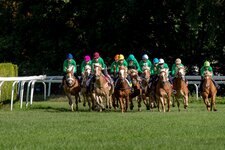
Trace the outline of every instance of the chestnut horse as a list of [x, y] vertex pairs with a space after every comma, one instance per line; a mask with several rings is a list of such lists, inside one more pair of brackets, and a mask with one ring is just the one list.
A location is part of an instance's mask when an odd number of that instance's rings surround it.
[[119, 76], [115, 83], [114, 96], [115, 96], [114, 103], [113, 103], [115, 111], [116, 111], [116, 107], [118, 106], [118, 99], [120, 103], [121, 112], [127, 111], [129, 103], [129, 98], [131, 91], [131, 87], [129, 85], [129, 81], [126, 79], [127, 75], [127, 68], [123, 66], [120, 66], [119, 69]]
[[188, 106], [188, 87], [185, 81], [185, 68], [183, 67], [179, 67], [177, 72], [177, 76], [174, 78], [173, 83], [173, 87], [175, 91], [174, 93], [174, 97], [177, 103], [178, 109], [180, 112], [180, 104], [179, 99], [182, 98], [183, 100], [184, 105], [184, 109], [186, 109]]
[[138, 75], [138, 71], [134, 69], [130, 69], [129, 71], [128, 69], [128, 72], [130, 76], [132, 84], [133, 91], [131, 93], [130, 98], [131, 106], [130, 104], [130, 109], [133, 110], [133, 106], [134, 107], [132, 99], [138, 96], [138, 100], [137, 98], [138, 104], [138, 111], [141, 111], [141, 103], [142, 97], [141, 99], [142, 90], [140, 82], [141, 80], [139, 76]]
[[81, 89], [80, 85], [78, 81], [75, 77], [73, 71], [73, 67], [69, 66], [71, 67], [68, 67], [66, 77], [64, 81], [64, 83], [63, 88], [65, 93], [69, 100], [69, 104], [71, 109], [71, 111], [75, 111], [74, 110], [72, 99], [72, 95], [76, 96], [75, 97], [76, 110], [78, 110], [78, 103], [80, 99], [79, 94], [79, 93], [81, 90]]
[[150, 95], [149, 93], [151, 92], [150, 85], [150, 79], [151, 75], [150, 68], [146, 66], [145, 65], [142, 69], [143, 73], [142, 71], [141, 77], [142, 91], [142, 99], [144, 103], [146, 106], [147, 110], [150, 110], [150, 98], [149, 94]]
[[166, 103], [168, 107], [167, 112], [171, 111], [170, 110], [170, 103], [172, 91], [171, 85], [169, 81], [168, 80], [167, 73], [165, 69], [161, 69], [159, 76], [159, 77], [156, 87], [156, 97], [158, 105], [158, 110], [161, 111], [160, 106], [160, 104], [164, 113], [165, 111]]
[[[216, 98], [217, 90], [212, 80], [212, 73], [208, 71], [205, 71], [204, 74], [204, 79], [202, 87], [203, 89], [202, 88], [202, 92], [201, 94], [205, 104], [208, 111], [212, 111], [212, 109], [215, 111], [217, 111], [215, 103], [216, 103]], [[211, 97], [211, 102], [209, 102], [209, 98]]]
[[95, 75], [94, 89], [92, 95], [95, 100], [96, 104], [100, 107], [100, 111], [102, 111], [105, 107], [103, 103], [103, 98], [105, 98], [106, 102], [106, 109], [107, 108], [111, 109], [112, 105], [112, 95], [114, 92], [114, 85], [108, 82], [110, 81], [104, 76], [102, 72], [102, 68], [100, 64], [96, 63], [94, 66], [94, 77]]
[[87, 82], [90, 76], [91, 72], [91, 67], [90, 65], [86, 65], [84, 69], [85, 69], [84, 72], [84, 74], [82, 74], [81, 90], [81, 95], [83, 96], [84, 102], [83, 100], [83, 104], [84, 108], [86, 106], [86, 102], [88, 102], [89, 110], [91, 110], [91, 95], [87, 88]]

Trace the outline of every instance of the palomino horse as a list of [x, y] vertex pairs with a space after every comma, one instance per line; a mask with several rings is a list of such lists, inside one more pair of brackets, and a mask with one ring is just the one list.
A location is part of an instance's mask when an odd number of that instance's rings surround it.
[[[144, 103], [146, 106], [147, 110], [151, 109], [150, 108], [150, 98], [149, 94], [150, 95], [149, 93], [151, 92], [150, 90], [150, 86], [149, 84], [151, 75], [150, 68], [146, 66], [145, 65], [142, 69], [143, 73], [141, 75], [142, 93], [142, 99]], [[148, 100], [147, 98], [148, 96]]]
[[91, 71], [91, 67], [90, 65], [86, 65], [84, 69], [85, 69], [84, 72], [84, 74], [82, 74], [81, 90], [81, 93], [83, 97], [84, 101], [83, 100], [83, 104], [84, 108], [86, 106], [86, 102], [88, 102], [89, 110], [91, 110], [91, 95], [87, 88], [87, 82], [90, 77]]
[[142, 90], [140, 82], [141, 79], [140, 78], [138, 75], [138, 71], [134, 69], [130, 69], [128, 72], [130, 76], [132, 84], [133, 91], [132, 92], [130, 96], [130, 103], [131, 101], [130, 109], [133, 110], [133, 106], [134, 107], [132, 99], [136, 97], [137, 96], [138, 96], [138, 100], [137, 98], [138, 104], [138, 111], [141, 111], [141, 101], [142, 97], [141, 99]]
[[102, 109], [105, 109], [105, 107], [103, 103], [103, 98], [107, 99], [106, 100], [106, 108], [110, 108], [112, 107], [112, 95], [114, 91], [114, 85], [110, 83], [109, 82], [107, 78], [103, 75], [102, 70], [102, 66], [101, 68], [100, 64], [96, 63], [94, 66], [94, 73], [95, 79], [93, 93], [92, 93], [94, 100], [95, 98], [96, 104], [100, 107], [100, 111], [102, 111]]
[[129, 96], [131, 92], [131, 87], [129, 85], [129, 81], [126, 79], [127, 75], [127, 68], [123, 66], [120, 66], [119, 69], [119, 77], [116, 81], [115, 86], [114, 95], [116, 99], [113, 104], [114, 106], [115, 112], [116, 110], [116, 106], [118, 106], [118, 99], [120, 103], [121, 112], [127, 111], [129, 102]]
[[180, 104], [179, 99], [182, 98], [183, 100], [184, 105], [184, 109], [186, 109], [188, 105], [188, 87], [185, 81], [185, 68], [183, 67], [179, 67], [177, 72], [177, 76], [174, 78], [173, 83], [173, 87], [175, 91], [174, 93], [174, 97], [177, 103], [178, 109], [180, 112], [180, 107], [179, 109]]
[[74, 111], [74, 109], [72, 99], [72, 95], [76, 96], [75, 97], [76, 110], [78, 110], [78, 104], [80, 97], [79, 98], [79, 93], [81, 90], [81, 88], [78, 81], [75, 77], [73, 71], [73, 67], [69, 67], [67, 70], [66, 79], [65, 77], [63, 88], [65, 93], [69, 100], [69, 104], [71, 108], [72, 111]]
[[165, 69], [161, 69], [159, 76], [159, 77], [156, 87], [156, 97], [158, 105], [158, 110], [161, 111], [160, 106], [160, 104], [164, 113], [166, 108], [166, 103], [168, 107], [167, 111], [169, 112], [170, 110], [170, 102], [172, 91], [171, 85], [168, 80], [167, 73]]
[[[204, 74], [204, 79], [202, 87], [203, 89], [202, 88], [202, 92], [201, 94], [205, 104], [208, 111], [212, 111], [212, 109], [215, 111], [217, 111], [215, 104], [216, 102], [216, 98], [217, 90], [212, 80], [212, 73], [208, 71], [205, 71]], [[211, 97], [211, 102], [209, 102], [209, 98]]]

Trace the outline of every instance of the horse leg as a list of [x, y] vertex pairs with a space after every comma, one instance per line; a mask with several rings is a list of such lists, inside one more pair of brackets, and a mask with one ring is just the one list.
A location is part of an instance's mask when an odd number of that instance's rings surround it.
[[184, 108], [185, 110], [188, 106], [188, 95], [187, 93], [184, 97]]
[[212, 108], [213, 106], [213, 110], [216, 111], [217, 111], [216, 106], [216, 101], [215, 103], [216, 99], [216, 94], [214, 94], [211, 98], [211, 110], [212, 112]]
[[208, 96], [204, 96], [203, 99], [205, 104], [208, 111], [210, 111], [210, 103], [208, 99]]
[[142, 98], [140, 94], [138, 97], [138, 111], [141, 111], [141, 104]]
[[128, 98], [130, 99], [130, 110], [133, 110], [134, 106], [133, 104], [132, 97]]
[[170, 112], [170, 105], [171, 99], [170, 101], [171, 97], [172, 96], [168, 96], [167, 99], [167, 105], [168, 107], [167, 112]]
[[71, 94], [67, 94], [68, 99], [69, 101], [69, 105], [71, 109], [71, 111], [74, 111], [72, 100]]
[[76, 109], [76, 111], [78, 111], [78, 107], [79, 99], [79, 94], [78, 92], [75, 96]]
[[178, 110], [180, 113], [180, 102], [178, 97], [175, 97], [175, 99], [177, 103]]
[[124, 113], [124, 111], [123, 98], [121, 96], [119, 99], [120, 104], [121, 112]]

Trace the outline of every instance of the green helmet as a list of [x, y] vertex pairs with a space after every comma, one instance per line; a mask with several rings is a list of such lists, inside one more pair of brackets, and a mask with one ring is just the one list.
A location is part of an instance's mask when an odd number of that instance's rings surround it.
[[134, 55], [132, 54], [131, 53], [128, 57], [128, 60], [130, 60], [134, 61], [135, 59]]
[[209, 61], [205, 61], [204, 64], [205, 67], [209, 67], [210, 65]]

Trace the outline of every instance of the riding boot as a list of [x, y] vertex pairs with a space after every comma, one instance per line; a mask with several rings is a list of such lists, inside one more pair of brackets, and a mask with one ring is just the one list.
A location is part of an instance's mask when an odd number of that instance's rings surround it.
[[217, 89], [218, 91], [220, 88], [220, 86], [215, 82], [216, 81], [212, 79], [212, 81]]
[[61, 83], [59, 86], [59, 88], [63, 88], [64, 84], [65, 77], [64, 75]]

